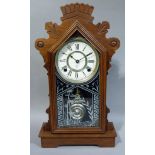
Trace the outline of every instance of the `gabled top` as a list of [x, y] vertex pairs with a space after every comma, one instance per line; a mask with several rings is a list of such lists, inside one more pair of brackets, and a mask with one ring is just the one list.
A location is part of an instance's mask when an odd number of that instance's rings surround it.
[[49, 48], [48, 52], [55, 52], [53, 53], [57, 52], [58, 48], [63, 44], [77, 31], [89, 42], [95, 47], [93, 48], [96, 48], [100, 54], [101, 51], [104, 52], [106, 51], [106, 49], [93, 35], [92, 36], [90, 32], [89, 34], [89, 31], [82, 25], [80, 23], [77, 19], [65, 32], [55, 43], [55, 44], [52, 45], [51, 48]]
[[74, 4], [66, 5], [62, 7], [61, 8], [63, 15], [63, 17], [61, 17], [62, 23], [59, 25], [55, 23], [51, 22], [47, 22], [45, 25], [45, 30], [46, 28], [48, 35], [49, 33], [49, 38], [40, 38], [36, 40], [35, 45], [37, 49], [38, 49], [43, 57], [45, 62], [45, 66], [47, 66], [48, 62], [48, 53], [55, 52], [58, 48], [61, 45], [67, 40], [68, 40], [71, 35], [77, 31], [89, 42], [100, 52], [106, 52], [107, 54], [107, 68], [109, 69], [111, 65], [110, 64], [110, 63], [112, 56], [119, 47], [120, 45], [119, 39], [115, 38], [107, 38], [106, 35], [110, 26], [108, 22], [106, 21], [100, 22], [102, 23], [94, 24], [92, 22], [93, 18], [91, 15], [93, 11], [93, 7], [85, 4], [79, 4], [78, 3]]
[[87, 4], [82, 4], [84, 3], [78, 4], [80, 3], [74, 3], [76, 4], [72, 4], [66, 5], [61, 7], [61, 10], [63, 14], [63, 18], [62, 16], [61, 19], [62, 21], [67, 19], [74, 18], [76, 17], [84, 19], [88, 21], [91, 21], [95, 18], [91, 16], [91, 15], [93, 11], [94, 7]]

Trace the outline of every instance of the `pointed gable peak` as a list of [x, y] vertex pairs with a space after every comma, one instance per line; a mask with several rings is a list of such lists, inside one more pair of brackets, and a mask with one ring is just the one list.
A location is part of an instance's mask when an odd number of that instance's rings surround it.
[[72, 37], [72, 36], [75, 32], [79, 32], [81, 35], [83, 37], [90, 43], [100, 52], [100, 51], [104, 51], [106, 50], [104, 46], [88, 31], [78, 20], [75, 20], [75, 21], [66, 31], [62, 37], [61, 35], [61, 39], [60, 37], [55, 44], [49, 49], [49, 52], [53, 52], [52, 51], [56, 52], [56, 51], [59, 47], [59, 46], [63, 44]]

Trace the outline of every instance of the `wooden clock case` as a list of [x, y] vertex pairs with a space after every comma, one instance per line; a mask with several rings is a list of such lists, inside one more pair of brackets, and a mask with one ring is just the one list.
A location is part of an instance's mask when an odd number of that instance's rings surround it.
[[[49, 85], [49, 98], [50, 102], [49, 106], [46, 111], [49, 117], [49, 121], [43, 124], [39, 135], [41, 139], [41, 143], [42, 147], [56, 147], [62, 145], [97, 145], [103, 147], [111, 147], [115, 145], [116, 132], [112, 122], [108, 122], [107, 115], [110, 111], [106, 104], [106, 82], [108, 70], [111, 66], [110, 63], [112, 56], [119, 47], [121, 42], [116, 38], [107, 38], [106, 35], [110, 26], [107, 20], [97, 24], [93, 24], [93, 18], [91, 15], [93, 11], [94, 7], [84, 4], [71, 4], [61, 7], [61, 10], [63, 14], [61, 18], [62, 23], [59, 25], [52, 22], [46, 22], [45, 27], [49, 36], [47, 39], [43, 38], [37, 39], [35, 43], [35, 47], [39, 50], [43, 58], [45, 63], [44, 67], [46, 68], [48, 77]], [[74, 37], [80, 35], [84, 38], [98, 51], [99, 55], [100, 75], [99, 74], [100, 88], [100, 124], [98, 128], [57, 128], [57, 122], [56, 93], [56, 76], [55, 59], [55, 55], [58, 50], [69, 38]]]

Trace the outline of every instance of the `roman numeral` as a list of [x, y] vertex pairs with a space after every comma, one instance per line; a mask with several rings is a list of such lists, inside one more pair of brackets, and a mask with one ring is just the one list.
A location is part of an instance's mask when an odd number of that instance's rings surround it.
[[67, 55], [67, 54], [63, 52], [62, 54]]
[[84, 77], [85, 76], [86, 78], [86, 75], [83, 70]]
[[61, 62], [66, 62], [66, 59], [61, 59], [63, 60], [58, 60]]
[[71, 69], [68, 73], [68, 76], [71, 76], [72, 72]]
[[76, 50], [79, 50], [79, 44], [75, 44]]
[[88, 67], [87, 65], [86, 69], [90, 69], [89, 65]]
[[88, 63], [94, 63], [94, 60], [88, 60]]
[[68, 45], [67, 48], [72, 51], [72, 49], [70, 45]]
[[75, 72], [75, 78], [78, 78], [78, 74], [79, 73]]
[[63, 66], [62, 69], [62, 70], [67, 69], [67, 66]]
[[83, 48], [83, 51], [86, 49], [87, 45]]

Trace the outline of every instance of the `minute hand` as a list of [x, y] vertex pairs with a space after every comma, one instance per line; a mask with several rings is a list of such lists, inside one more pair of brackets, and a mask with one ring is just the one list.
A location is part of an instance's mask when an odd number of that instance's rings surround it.
[[86, 56], [80, 59], [79, 60], [79, 61], [88, 56], [92, 54], [93, 53], [88, 53], [90, 54], [84, 55]]

